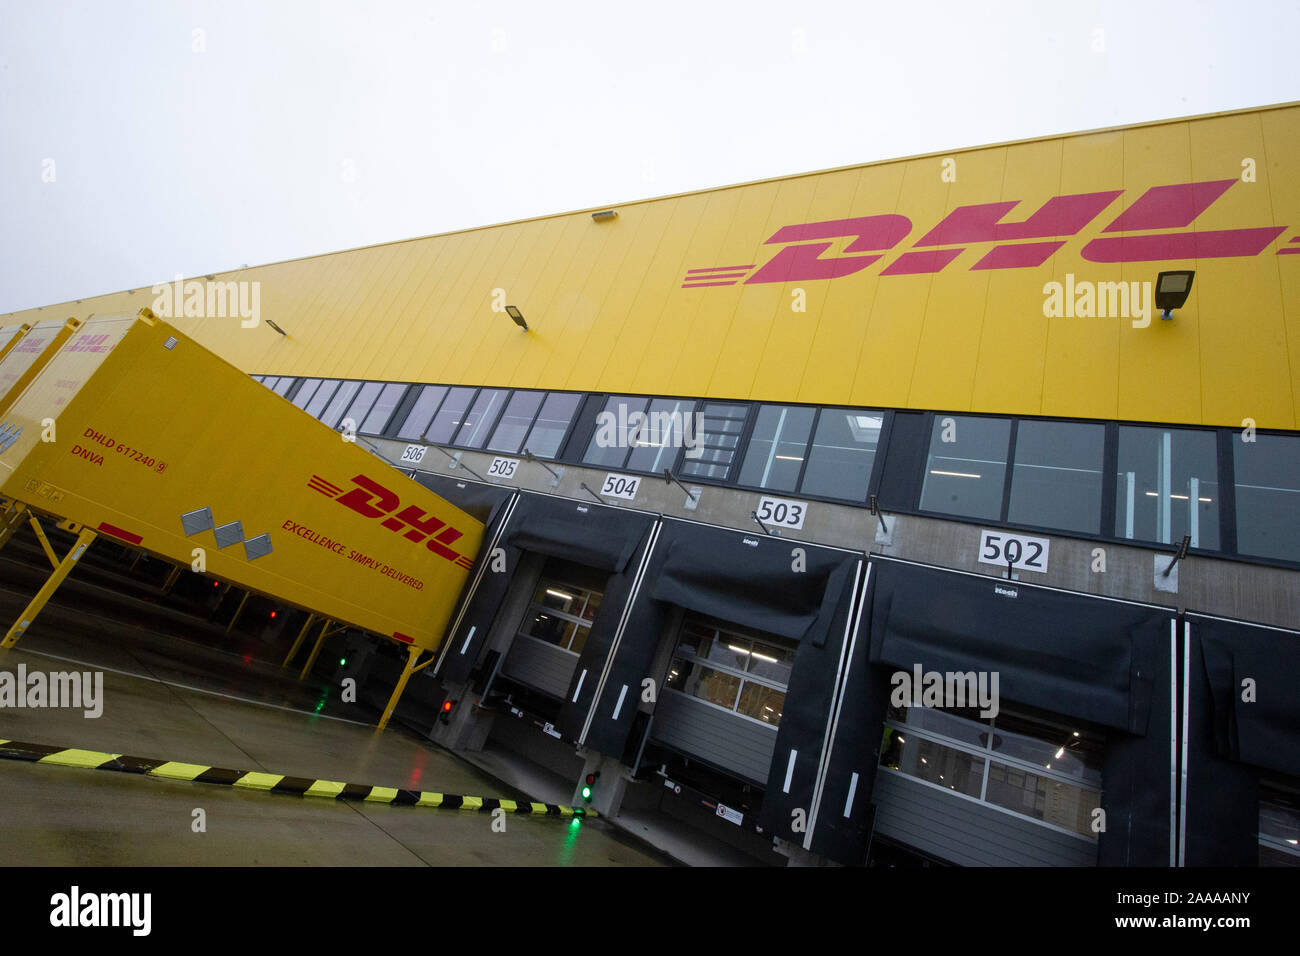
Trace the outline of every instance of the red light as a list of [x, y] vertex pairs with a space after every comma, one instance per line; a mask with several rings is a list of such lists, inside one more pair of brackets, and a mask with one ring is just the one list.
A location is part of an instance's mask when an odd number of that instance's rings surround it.
[[597, 774], [593, 773], [586, 774], [586, 784], [589, 786], [593, 786], [596, 780]]
[[213, 584], [214, 587], [219, 587], [220, 583], [219, 581], [214, 581]]
[[273, 619], [277, 616], [277, 612], [273, 609], [270, 613], [270, 618]]
[[448, 713], [452, 710], [453, 702], [449, 700], [444, 701], [442, 709], [444, 713]]

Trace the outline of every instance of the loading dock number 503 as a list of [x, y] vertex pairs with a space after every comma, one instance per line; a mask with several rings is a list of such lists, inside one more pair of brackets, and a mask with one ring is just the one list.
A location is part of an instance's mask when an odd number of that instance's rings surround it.
[[1014, 535], [982, 529], [980, 543], [979, 562], [1004, 567], [1009, 565], [1014, 568], [1046, 573], [1048, 568], [1048, 556], [1050, 540], [1042, 538]]
[[761, 522], [796, 529], [802, 529], [808, 506], [804, 502], [770, 497], [761, 497], [755, 513]]

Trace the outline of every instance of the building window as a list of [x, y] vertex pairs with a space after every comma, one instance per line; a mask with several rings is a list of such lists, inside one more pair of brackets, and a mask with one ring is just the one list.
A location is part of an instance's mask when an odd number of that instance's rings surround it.
[[304, 411], [313, 417], [319, 418], [336, 390], [339, 383], [335, 380], [323, 380], [311, 398], [304, 407]]
[[800, 489], [803, 494], [861, 502], [866, 500], [883, 422], [883, 414], [838, 408], [824, 408], [819, 413], [816, 429]]
[[759, 408], [752, 433], [747, 444], [738, 480], [739, 485], [859, 502], [866, 499], [883, 421], [883, 414], [850, 409], [765, 405]]
[[269, 389], [273, 391], [279, 381], [279, 377], [275, 377], [267, 376], [262, 379], [262, 384]]
[[476, 389], [465, 387], [455, 387], [449, 391], [433, 419], [424, 437], [427, 442], [434, 444], [447, 444], [460, 427], [466, 411]]
[[1103, 484], [1102, 480], [1105, 437], [1105, 425], [1021, 419], [1017, 424], [1009, 508], [1007, 520], [1013, 523], [1091, 534], [1100, 534]]
[[401, 400], [405, 393], [408, 386], [404, 384], [392, 383], [384, 385], [371, 409], [357, 430], [365, 434], [382, 435], [394, 409]]
[[429, 427], [434, 415], [448, 390], [445, 386], [428, 385], [421, 388], [416, 400], [407, 414], [397, 434], [397, 438], [410, 441], [419, 440]]
[[1271, 781], [1261, 781], [1259, 803], [1259, 866], [1300, 867], [1300, 793], [1276, 785]]
[[505, 389], [485, 389], [479, 389], [478, 395], [466, 414], [462, 426], [451, 443], [457, 446], [472, 448], [481, 448], [485, 444], [508, 393]]
[[649, 399], [625, 396], [610, 396], [598, 416], [596, 427], [583, 458], [584, 464], [622, 470], [625, 466], [631, 448], [633, 429], [628, 426], [629, 420], [635, 413], [644, 413], [649, 403]]
[[760, 407], [740, 472], [739, 484], [776, 491], [793, 492], [797, 490], [799, 477], [802, 472], [816, 409], [808, 407], [767, 405]]
[[1300, 437], [1255, 434], [1253, 442], [1245, 442], [1233, 434], [1237, 549], [1240, 554], [1300, 563]]
[[748, 411], [748, 405], [713, 403], [704, 403], [701, 411], [700, 428], [695, 440], [700, 446], [691, 450], [691, 457], [684, 458], [680, 470], [681, 475], [727, 481], [739, 448], [740, 439]]
[[1165, 544], [1179, 543], [1183, 535], [1190, 535], [1190, 547], [1214, 550], [1219, 547], [1217, 438], [1214, 432], [1121, 426], [1119, 432], [1115, 536], [1123, 538]]
[[775, 727], [780, 724], [795, 649], [774, 638], [740, 631], [730, 626], [695, 615], [687, 615], [665, 681], [666, 687]]
[[632, 444], [625, 467], [629, 470], [660, 474], [674, 465], [687, 437], [694, 443], [693, 423], [686, 418], [694, 413], [695, 402], [677, 399], [654, 399], [649, 403], [644, 423], [628, 436]]
[[546, 393], [520, 390], [515, 392], [507, 403], [486, 450], [515, 454], [519, 452]]
[[331, 428], [336, 428], [343, 417], [345, 409], [349, 406], [362, 384], [360, 381], [341, 382], [320, 419], [324, 424]]
[[295, 377], [281, 377], [273, 387], [273, 391], [278, 395], [284, 397], [292, 386], [297, 380]]
[[890, 707], [882, 740], [880, 766], [1093, 840], [1092, 811], [1100, 806], [1101, 778], [1105, 741], [1100, 733], [1081, 727], [1072, 727], [1045, 716], [1001, 710], [995, 719], [978, 718], [977, 712], [921, 707]]
[[935, 415], [920, 504], [921, 510], [991, 520], [1000, 519], [1011, 423], [1005, 419]]
[[575, 654], [581, 654], [602, 598], [601, 592], [577, 587], [563, 582], [544, 578], [538, 585], [520, 630], [520, 634], [550, 643]]
[[545, 400], [525, 441], [523, 447], [536, 457], [543, 458], [554, 458], [559, 452], [562, 443], [580, 403], [582, 395], [570, 393], [551, 393]]
[[360, 427], [384, 386], [378, 382], [367, 382], [362, 384], [356, 396], [343, 417], [344, 421], [351, 420], [353, 432], [360, 431]]
[[318, 379], [307, 379], [303, 383], [292, 400], [294, 405], [301, 409], [305, 409], [322, 384], [322, 380]]

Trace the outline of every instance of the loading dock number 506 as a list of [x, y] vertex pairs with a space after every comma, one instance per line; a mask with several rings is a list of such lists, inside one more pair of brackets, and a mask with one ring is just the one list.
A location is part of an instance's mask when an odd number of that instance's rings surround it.
[[982, 529], [980, 543], [979, 562], [1004, 567], [1010, 565], [1014, 568], [1046, 573], [1048, 566], [1048, 555], [1050, 540], [1042, 538], [1014, 535]]

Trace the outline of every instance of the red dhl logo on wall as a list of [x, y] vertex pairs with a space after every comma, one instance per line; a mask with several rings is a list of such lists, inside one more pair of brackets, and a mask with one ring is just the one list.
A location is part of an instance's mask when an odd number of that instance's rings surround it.
[[355, 487], [347, 491], [314, 474], [307, 484], [310, 488], [368, 518], [384, 518], [380, 525], [395, 533], [404, 532], [403, 537], [417, 544], [424, 543], [428, 550], [468, 570], [472, 565], [471, 559], [452, 550], [449, 546], [463, 536], [462, 532], [435, 517], [428, 516], [418, 507], [411, 505], [394, 514], [401, 504], [399, 495], [364, 475], [357, 475], [351, 480]]
[[[1124, 193], [1117, 190], [1052, 197], [1022, 222], [1004, 222], [1019, 200], [960, 206], [881, 270], [880, 276], [935, 274], [944, 269], [974, 244], [995, 244], [970, 267], [970, 271], [1039, 267], [1073, 237]], [[1150, 233], [1162, 229], [1186, 229], [1238, 180], [1232, 179], [1151, 187], [1081, 249], [1083, 259], [1097, 264], [1256, 256], [1285, 231], [1287, 226], [1201, 231]], [[781, 227], [764, 244], [786, 244], [766, 264], [688, 269], [682, 288], [834, 279], [860, 272], [882, 259], [913, 231], [913, 223], [904, 215], [886, 214]], [[853, 239], [838, 256], [822, 257], [836, 239]], [[1300, 254], [1300, 244], [1278, 250], [1278, 254]]]

